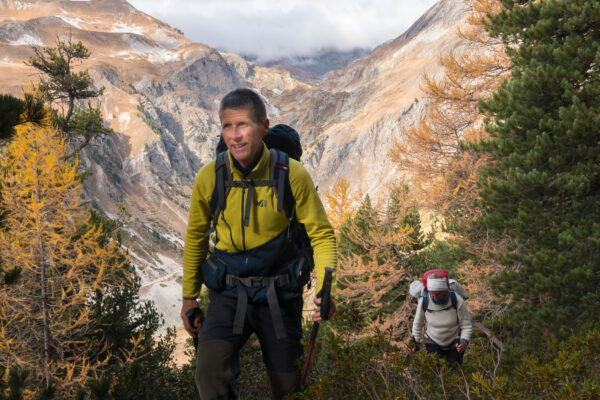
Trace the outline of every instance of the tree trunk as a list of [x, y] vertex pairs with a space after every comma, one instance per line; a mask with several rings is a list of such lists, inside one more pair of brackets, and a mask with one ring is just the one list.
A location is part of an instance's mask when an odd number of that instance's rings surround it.
[[[49, 327], [48, 304], [47, 294], [46, 287], [46, 267], [45, 263], [42, 267], [41, 278], [41, 297], [43, 318], [44, 340], [44, 365], [45, 373], [46, 387], [50, 387], [50, 379], [51, 379], [49, 367], [50, 363], [50, 331]], [[41, 244], [40, 240], [37, 245]]]
[[[47, 264], [45, 259], [43, 242], [42, 237], [42, 215], [41, 213], [37, 215], [36, 228], [36, 239], [38, 264], [41, 268], [40, 278], [41, 298], [41, 303], [43, 322], [44, 344], [44, 364], [46, 387], [49, 387], [51, 382], [50, 367], [50, 341], [51, 339], [49, 323], [49, 312], [47, 286], [47, 279], [46, 274]], [[41, 201], [40, 176], [41, 171], [36, 167], [36, 179], [35, 200], [38, 205]], [[38, 143], [33, 144], [37, 147]]]

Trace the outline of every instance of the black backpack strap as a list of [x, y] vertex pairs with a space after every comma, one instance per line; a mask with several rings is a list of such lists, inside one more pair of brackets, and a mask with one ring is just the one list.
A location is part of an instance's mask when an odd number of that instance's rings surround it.
[[210, 204], [212, 215], [212, 229], [207, 232], [206, 237], [215, 229], [219, 215], [224, 210], [227, 197], [232, 185], [226, 184], [232, 181], [232, 176], [230, 164], [229, 165], [228, 151], [224, 151], [217, 155], [215, 163], [215, 184]]
[[428, 311], [429, 295], [429, 291], [426, 289], [425, 289], [422, 296], [423, 299], [422, 304], [422, 308], [424, 312], [426, 312]]
[[450, 294], [451, 298], [451, 302], [452, 306], [456, 311], [457, 309], [457, 299], [456, 294], [453, 289], [449, 289]]
[[294, 196], [288, 196], [285, 189], [290, 187], [289, 180], [289, 158], [288, 154], [282, 151], [272, 148], [270, 151], [270, 179], [274, 181], [274, 190], [277, 200], [277, 211], [285, 210], [289, 219], [291, 211], [286, 208], [286, 201], [291, 197], [292, 201]]
[[430, 310], [428, 309], [429, 297], [429, 292], [426, 288], [423, 293], [423, 297], [422, 308], [424, 312], [440, 311], [444, 311], [453, 308], [457, 311], [457, 300], [456, 293], [451, 289], [449, 289], [451, 304], [450, 306], [440, 310]]

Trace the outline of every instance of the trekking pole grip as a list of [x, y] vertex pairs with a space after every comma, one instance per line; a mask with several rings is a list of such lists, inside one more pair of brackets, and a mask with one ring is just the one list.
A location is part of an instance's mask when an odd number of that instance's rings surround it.
[[321, 301], [320, 315], [322, 320], [328, 320], [329, 316], [331, 300], [331, 290], [333, 269], [328, 267], [325, 270], [325, 274], [321, 293], [322, 303]]
[[[199, 308], [191, 308], [186, 311], [185, 315], [187, 316], [189, 325], [193, 328], [195, 328], [195, 321], [198, 316], [200, 319], [200, 324], [202, 324], [204, 320], [204, 315], [201, 309]], [[197, 351], [198, 343], [198, 336], [197, 333], [195, 337], [193, 337], [194, 347]]]

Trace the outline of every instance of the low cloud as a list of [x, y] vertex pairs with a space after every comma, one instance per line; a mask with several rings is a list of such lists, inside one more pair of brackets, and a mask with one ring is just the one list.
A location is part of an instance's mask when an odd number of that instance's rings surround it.
[[196, 2], [181, 0], [129, 0], [133, 6], [184, 31], [188, 38], [232, 53], [254, 55], [263, 61], [284, 56], [307, 55], [319, 49], [328, 48], [347, 50], [357, 47], [370, 48], [400, 35], [430, 7], [434, 4], [436, 0], [380, 0], [376, 1], [324, 0], [288, 0], [284, 2], [261, 0], [204, 0]]

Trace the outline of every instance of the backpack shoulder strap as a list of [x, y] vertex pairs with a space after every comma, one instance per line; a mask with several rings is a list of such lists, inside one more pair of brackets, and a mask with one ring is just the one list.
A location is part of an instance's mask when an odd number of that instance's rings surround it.
[[[456, 293], [452, 290], [450, 288], [449, 292], [450, 294], [451, 306], [438, 311], [444, 311], [450, 309], [448, 308], [453, 308], [457, 311], [457, 300]], [[424, 312], [428, 312], [429, 294], [429, 293], [428, 289], [424, 289], [423, 294], [422, 308]]]
[[215, 186], [211, 197], [210, 206], [212, 214], [213, 229], [216, 224], [219, 215], [225, 207], [227, 197], [231, 188], [232, 187], [225, 183], [231, 181], [232, 177], [231, 169], [228, 156], [228, 151], [224, 151], [217, 155], [215, 163]]
[[450, 292], [451, 300], [452, 307], [456, 310], [457, 310], [457, 297], [455, 292], [453, 291], [455, 290], [450, 289], [449, 292]]
[[270, 152], [270, 178], [274, 183], [274, 190], [277, 200], [277, 211], [285, 210], [288, 219], [292, 219], [294, 215], [295, 203], [289, 180], [289, 154], [271, 147]]

